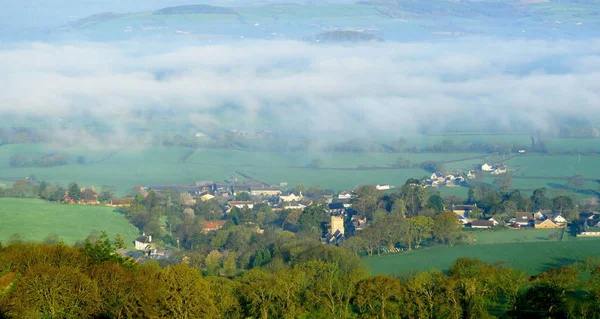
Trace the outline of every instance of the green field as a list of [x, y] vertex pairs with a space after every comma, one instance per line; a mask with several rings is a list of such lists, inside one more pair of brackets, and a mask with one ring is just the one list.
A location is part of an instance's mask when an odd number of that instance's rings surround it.
[[[429, 175], [424, 169], [397, 169], [353, 170], [360, 165], [386, 167], [393, 163], [400, 157], [418, 163], [425, 161], [446, 161], [481, 156], [477, 153], [366, 153], [362, 154], [335, 152], [331, 153], [313, 152], [253, 152], [219, 149], [198, 149], [183, 163], [179, 162], [180, 158], [191, 149], [178, 147], [152, 147], [141, 149], [117, 150], [101, 150], [76, 147], [61, 149], [48, 145], [26, 144], [28, 145], [5, 145], [0, 147], [0, 180], [20, 179], [33, 174], [37, 179], [64, 185], [74, 181], [84, 186], [115, 185], [121, 194], [137, 185], [168, 184], [192, 184], [198, 180], [223, 181], [238, 171], [271, 184], [287, 182], [292, 186], [298, 184], [316, 185], [337, 190], [349, 189], [362, 184], [381, 184], [402, 185], [408, 178], [418, 178]], [[59, 153], [67, 155], [70, 165], [54, 167], [30, 167], [12, 168], [8, 165], [10, 156], [17, 154], [26, 154], [30, 156], [39, 156], [48, 153]], [[472, 166], [473, 160], [450, 163], [449, 167], [468, 169]], [[304, 168], [314, 159], [320, 160], [322, 169]], [[466, 194], [466, 189], [448, 189], [449, 193]], [[85, 164], [76, 164], [77, 156], [85, 156]]]
[[539, 242], [551, 241], [558, 239], [563, 230], [559, 229], [508, 229], [506, 230], [476, 230], [468, 231], [466, 232], [472, 236], [472, 244], [489, 244], [512, 243]]
[[[409, 178], [420, 178], [430, 174], [424, 170], [418, 168], [408, 169], [386, 169], [399, 158], [409, 160], [414, 164], [430, 161], [444, 161], [446, 169], [466, 171], [485, 162], [485, 154], [477, 153], [388, 153], [300, 152], [286, 152], [246, 151], [226, 149], [198, 149], [182, 163], [180, 159], [192, 149], [180, 147], [155, 147], [120, 149], [93, 149], [80, 146], [63, 148], [52, 145], [30, 144], [0, 145], [0, 184], [10, 186], [12, 181], [33, 175], [38, 179], [65, 186], [72, 181], [86, 186], [115, 185], [121, 195], [136, 185], [177, 184], [192, 184], [198, 180], [224, 181], [237, 171], [270, 184], [285, 182], [292, 186], [297, 184], [318, 185], [324, 188], [343, 190], [364, 184], [388, 184], [400, 186]], [[513, 188], [530, 192], [534, 189], [542, 187], [550, 188], [565, 184], [568, 177], [577, 174], [582, 174], [589, 179], [582, 188], [597, 189], [599, 185], [591, 178], [600, 178], [600, 157], [571, 155], [547, 156], [527, 154], [506, 161], [513, 173]], [[12, 168], [8, 165], [11, 155], [24, 154], [33, 157], [51, 153], [65, 154], [69, 161], [69, 165], [54, 167], [30, 167]], [[423, 136], [409, 140], [406, 145], [413, 144], [422, 147], [449, 138], [458, 143], [465, 143], [469, 140], [480, 139], [487, 142], [500, 141], [525, 140], [525, 136], [519, 135], [499, 136], [442, 135], [438, 136]], [[466, 198], [467, 192], [466, 188], [440, 188], [441, 195], [453, 195]], [[320, 169], [305, 168], [314, 160], [320, 161]], [[556, 140], [554, 144], [567, 146], [569, 140]], [[85, 156], [85, 164], [77, 164], [77, 156]], [[355, 169], [375, 166], [381, 169]], [[492, 183], [493, 177], [486, 177], [485, 182]], [[596, 140], [588, 139], [591, 146]], [[589, 197], [580, 193], [579, 198]], [[245, 179], [238, 175], [240, 181]]]
[[577, 174], [581, 174], [588, 178], [600, 179], [600, 157], [596, 156], [563, 155], [559, 156], [540, 156], [528, 155], [526, 156], [518, 156], [506, 162], [511, 168], [516, 170], [515, 175], [529, 177], [569, 177]]
[[597, 257], [600, 252], [600, 239], [590, 239], [588, 240], [571, 240], [560, 242], [538, 242], [464, 246], [448, 247], [438, 247], [391, 255], [364, 258], [365, 263], [371, 268], [373, 274], [400, 275], [409, 275], [416, 272], [434, 269], [447, 270], [454, 260], [461, 257], [477, 258], [487, 263], [505, 263], [512, 268], [524, 270], [531, 276], [545, 270], [583, 260], [587, 257]]
[[138, 235], [137, 229], [130, 224], [124, 216], [114, 211], [115, 208], [78, 205], [57, 204], [34, 199], [0, 198], [0, 242], [5, 242], [15, 233], [22, 235], [26, 241], [41, 241], [48, 235], [55, 234], [62, 238], [66, 244], [73, 244], [77, 241], [85, 239], [93, 230], [101, 231], [105, 230], [112, 239], [116, 234], [122, 234], [129, 248], [133, 246], [133, 241]]

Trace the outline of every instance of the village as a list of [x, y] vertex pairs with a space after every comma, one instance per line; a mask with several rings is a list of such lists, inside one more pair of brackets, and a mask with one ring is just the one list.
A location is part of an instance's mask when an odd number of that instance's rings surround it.
[[453, 187], [468, 186], [470, 180], [475, 179], [479, 173], [487, 174], [494, 176], [505, 174], [508, 172], [508, 167], [506, 164], [492, 165], [485, 163], [475, 170], [470, 170], [466, 173], [458, 170], [445, 172], [433, 172], [429, 178], [425, 179], [425, 187]]
[[[198, 181], [189, 185], [158, 185], [136, 186], [124, 197], [107, 199], [103, 193], [96, 193], [94, 187], [86, 188], [71, 185], [60, 201], [64, 203], [88, 205], [104, 205], [126, 211], [135, 202], [141, 202], [151, 193], [160, 195], [177, 197], [182, 208], [181, 216], [189, 216], [192, 220], [197, 213], [197, 206], [207, 202], [218, 207], [220, 213], [210, 218], [200, 218], [200, 233], [207, 235], [219, 231], [231, 222], [233, 213], [237, 214], [245, 210], [254, 211], [258, 208], [265, 208], [277, 215], [285, 214], [299, 217], [312, 207], [322, 207], [328, 217], [321, 224], [321, 243], [338, 246], [366, 229], [376, 227], [379, 216], [365, 214], [364, 209], [356, 209], [354, 205], [360, 197], [361, 188], [369, 187], [380, 197], [395, 196], [403, 190], [393, 185], [384, 184], [361, 186], [340, 192], [320, 190], [316, 192], [303, 186], [289, 187], [285, 181], [273, 186], [257, 180], [240, 172], [235, 173], [244, 179], [241, 183], [232, 173], [229, 180], [218, 182], [210, 180]], [[438, 210], [437, 214], [450, 213], [455, 216], [458, 223], [465, 229], [492, 230], [496, 229], [520, 231], [535, 229], [559, 229], [574, 226], [577, 231], [577, 236], [584, 237], [600, 236], [600, 212], [578, 209], [578, 217], [570, 219], [554, 209], [540, 209], [532, 211], [514, 211], [509, 214], [483, 214], [483, 209], [475, 203], [449, 203], [445, 202]], [[428, 176], [416, 181], [410, 186], [420, 189], [431, 197], [438, 197], [436, 187], [472, 187], [471, 182], [480, 175], [496, 176], [509, 173], [509, 168], [506, 164], [492, 165], [484, 163], [467, 172], [455, 171], [435, 172]], [[157, 233], [147, 234], [139, 229], [143, 234], [134, 240], [135, 250], [127, 250], [122, 253], [145, 259], [161, 259], [168, 258], [169, 250], [157, 237]], [[265, 233], [265, 226], [250, 220], [242, 223], [256, 234]], [[174, 226], [163, 220], [160, 233], [171, 233]], [[176, 245], [171, 243], [171, 249], [180, 249], [180, 239], [176, 238]], [[297, 228], [282, 226], [284, 230], [296, 232]], [[400, 248], [383, 250], [389, 252], [399, 252]]]
[[[199, 201], [216, 201], [222, 206], [222, 218], [202, 221], [202, 234], [208, 234], [219, 231], [229, 222], [228, 215], [234, 210], [253, 209], [259, 205], [268, 206], [276, 213], [284, 211], [297, 211], [301, 214], [308, 207], [315, 204], [324, 205], [328, 218], [321, 240], [324, 245], [341, 245], [348, 239], [358, 234], [365, 229], [374, 225], [374, 221], [369, 219], [353, 208], [357, 195], [357, 189], [349, 190], [333, 194], [323, 194], [316, 198], [307, 196], [301, 192], [286, 190], [286, 187], [267, 187], [259, 185], [252, 186], [215, 183], [211, 181], [200, 181], [193, 185], [176, 187], [184, 204], [184, 214], [194, 214], [192, 207]], [[454, 214], [464, 229], [485, 230], [501, 229], [517, 231], [524, 231], [536, 229], [560, 229], [567, 228], [571, 222], [580, 225], [578, 236], [585, 237], [600, 236], [600, 212], [580, 212], [578, 221], [571, 220], [552, 210], [540, 210], [532, 212], [517, 211], [511, 218], [482, 217], [480, 212], [474, 215], [473, 211], [480, 210], [477, 205], [453, 204], [442, 210]], [[166, 258], [168, 250], [160, 249], [149, 235], [144, 234], [135, 240], [135, 249], [148, 252], [143, 258]], [[161, 185], [144, 187], [140, 186], [134, 187], [141, 197], [153, 191], [161, 192], [176, 186]], [[111, 200], [110, 206], [123, 207], [129, 205], [133, 198]], [[373, 188], [382, 194], [391, 192], [396, 187], [388, 185], [378, 185]], [[490, 167], [486, 163], [483, 168], [492, 173], [497, 170], [506, 171], [506, 166]], [[462, 176], [456, 177], [453, 181], [446, 175], [444, 179], [448, 178], [446, 185], [450, 182], [461, 182]], [[256, 225], [253, 230], [261, 235], [265, 230]], [[398, 252], [403, 249], [395, 248], [395, 250], [383, 249], [388, 252]], [[428, 184], [425, 180], [420, 187], [426, 188]]]

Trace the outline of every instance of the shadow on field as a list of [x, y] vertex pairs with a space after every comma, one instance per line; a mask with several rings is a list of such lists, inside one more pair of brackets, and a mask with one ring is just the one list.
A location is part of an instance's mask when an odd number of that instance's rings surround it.
[[569, 265], [579, 261], [579, 260], [571, 258], [559, 257], [555, 258], [554, 257], [552, 262], [545, 263], [541, 265], [538, 269], [539, 272], [542, 272], [552, 268], [558, 268]]

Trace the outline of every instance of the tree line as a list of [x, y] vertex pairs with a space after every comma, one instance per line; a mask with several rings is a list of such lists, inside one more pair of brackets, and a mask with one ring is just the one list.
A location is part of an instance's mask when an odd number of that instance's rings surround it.
[[210, 273], [211, 261], [198, 262], [191, 256], [183, 255], [177, 264], [160, 264], [155, 261], [139, 264], [114, 252], [120, 243], [103, 235], [95, 241], [86, 240], [80, 247], [71, 247], [63, 244], [15, 243], [0, 247], [0, 318], [316, 318], [600, 318], [600, 269], [598, 261], [588, 260], [559, 268], [549, 269], [534, 277], [501, 264], [488, 264], [472, 258], [460, 258], [446, 271], [433, 270], [399, 278], [387, 276], [370, 276], [358, 258], [341, 248], [297, 242], [283, 249], [269, 261], [249, 271], [224, 273], [220, 272]]
[[53, 185], [45, 181], [38, 181], [34, 176], [30, 176], [26, 179], [15, 181], [10, 188], [0, 188], [0, 197], [25, 198], [37, 198], [51, 202], [62, 203], [72, 200], [78, 202], [81, 200], [97, 200], [101, 202], [107, 203], [114, 199], [117, 191], [116, 187], [109, 185], [101, 185], [97, 191], [91, 188], [85, 188], [72, 181], [66, 188], [60, 185]]
[[14, 168], [21, 167], [49, 167], [67, 165], [69, 164], [66, 156], [61, 154], [53, 154], [36, 157], [32, 157], [22, 154], [14, 154], [9, 159], [9, 166]]

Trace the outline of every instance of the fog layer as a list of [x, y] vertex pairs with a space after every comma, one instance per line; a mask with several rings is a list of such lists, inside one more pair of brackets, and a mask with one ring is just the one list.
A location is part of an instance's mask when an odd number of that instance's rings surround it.
[[600, 117], [600, 40], [574, 41], [533, 41], [472, 38], [451, 42], [429, 43], [384, 43], [347, 46], [318, 45], [301, 42], [243, 42], [231, 44], [168, 47], [166, 43], [75, 43], [67, 45], [28, 43], [0, 50], [0, 113], [20, 116], [37, 115], [50, 120], [69, 117], [81, 117], [97, 120], [122, 133], [128, 122], [139, 120], [140, 114], [177, 118], [193, 124], [199, 130], [209, 127], [277, 130], [302, 132], [315, 136], [336, 134], [350, 137], [369, 136], [391, 136], [428, 131], [460, 130], [467, 131], [488, 129], [530, 131], [551, 129], [563, 119], [575, 119], [597, 124]]

